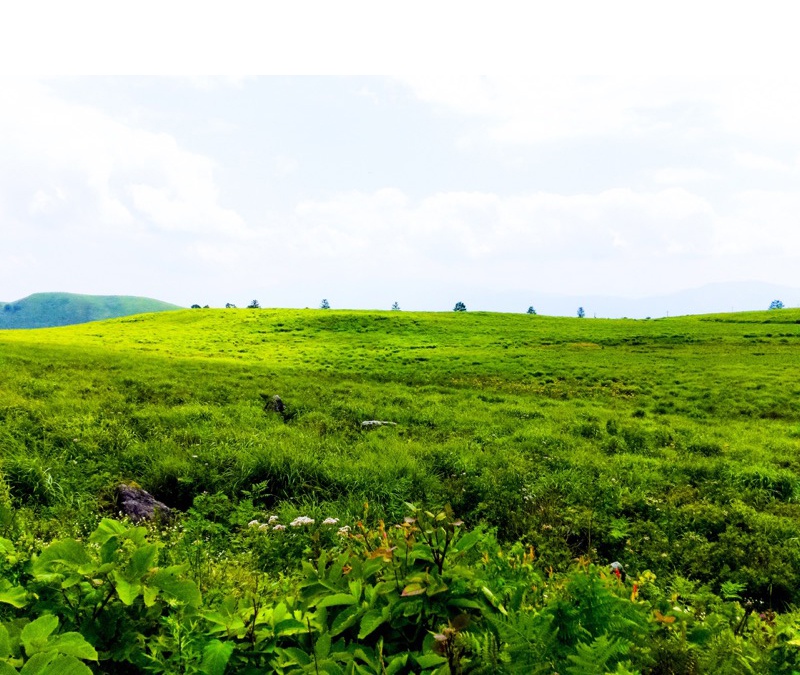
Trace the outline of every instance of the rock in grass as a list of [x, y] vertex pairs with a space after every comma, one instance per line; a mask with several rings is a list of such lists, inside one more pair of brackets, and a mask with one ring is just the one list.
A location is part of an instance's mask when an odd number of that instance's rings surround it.
[[280, 396], [278, 395], [270, 396], [267, 394], [259, 394], [264, 401], [264, 410], [267, 412], [276, 412], [282, 414], [285, 412], [285, 406]]
[[373, 428], [383, 426], [395, 426], [398, 424], [390, 421], [372, 420], [368, 420], [361, 423], [362, 428]]
[[170, 515], [171, 509], [161, 502], [157, 500], [147, 492], [137, 487], [124, 484], [120, 484], [117, 491], [118, 495], [118, 501], [121, 512], [135, 522], [139, 522], [143, 520], [151, 520], [155, 518], [157, 514], [162, 517]]
[[297, 413], [295, 410], [289, 410], [284, 403], [279, 395], [275, 395], [271, 396], [267, 394], [261, 393], [260, 395], [264, 403], [264, 411], [268, 413], [273, 412], [277, 413], [283, 418], [284, 422], [288, 422], [292, 420], [296, 417]]

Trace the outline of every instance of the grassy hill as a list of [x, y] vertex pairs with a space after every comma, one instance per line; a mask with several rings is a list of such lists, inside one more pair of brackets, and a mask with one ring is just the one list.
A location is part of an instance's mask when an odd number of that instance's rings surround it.
[[[135, 482], [171, 506], [191, 514], [171, 545], [172, 555], [220, 556], [239, 565], [284, 570], [313, 554], [298, 544], [263, 543], [255, 550], [245, 524], [252, 518], [338, 517], [342, 524], [401, 522], [410, 502], [437, 507], [448, 503], [467, 525], [494, 528], [501, 542], [529, 547], [542, 574], [570, 569], [575, 559], [623, 563], [631, 578], [653, 572], [662, 598], [697, 587], [780, 610], [800, 601], [800, 335], [800, 309], [647, 320], [604, 320], [484, 313], [432, 313], [230, 309], [181, 311], [120, 318], [99, 323], [0, 334], [0, 486], [23, 521], [44, 540], [56, 533], [86, 536], [102, 513], [114, 513], [113, 489], [120, 481]], [[230, 575], [209, 558], [200, 577], [211, 588]], [[283, 415], [264, 408], [276, 393], [287, 405]], [[397, 424], [365, 430], [364, 420], [386, 420]], [[198, 550], [181, 534], [205, 543]]]
[[136, 314], [158, 312], [179, 309], [176, 305], [148, 298], [129, 296], [99, 296], [64, 293], [37, 293], [11, 303], [0, 303], [0, 329], [19, 328], [39, 328], [77, 324]]

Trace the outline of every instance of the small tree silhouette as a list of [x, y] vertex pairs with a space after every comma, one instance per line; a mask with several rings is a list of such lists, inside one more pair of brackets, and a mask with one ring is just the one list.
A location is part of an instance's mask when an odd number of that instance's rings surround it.
[[777, 299], [772, 301], [769, 307], [770, 310], [783, 309], [784, 305], [782, 301]]
[[226, 303], [225, 308], [228, 309], [232, 308], [236, 308], [236, 305], [232, 303]]
[[260, 307], [259, 301], [255, 299], [250, 302], [250, 303], [247, 307], [251, 309], [259, 309]]
[[532, 315], [536, 315], [537, 313], [534, 307], [533, 306], [529, 306], [529, 307], [527, 310], [527, 314]]
[[401, 309], [399, 304], [396, 300], [392, 305], [391, 309], [394, 311], [400, 311], [400, 309]]
[[199, 309], [202, 307], [198, 304], [194, 304], [190, 306], [192, 307], [190, 308], [195, 309]]
[[585, 316], [585, 312], [583, 307], [582, 306], [578, 308], [577, 313], [578, 318], [584, 318]]
[[323, 299], [320, 305], [320, 308], [323, 309], [330, 309], [330, 305], [327, 299]]
[[466, 306], [463, 302], [459, 301], [455, 304], [453, 311], [458, 312], [466, 312], [467, 310]]

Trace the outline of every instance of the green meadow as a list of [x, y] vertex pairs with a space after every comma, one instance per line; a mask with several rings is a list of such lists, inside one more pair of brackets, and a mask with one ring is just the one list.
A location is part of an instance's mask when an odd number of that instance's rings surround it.
[[[344, 542], [316, 527], [328, 516], [360, 533], [362, 548], [380, 528], [411, 521], [409, 503], [429, 512], [442, 536], [480, 537], [454, 566], [472, 581], [496, 551], [517, 551], [531, 577], [518, 583], [528, 593], [557, 584], [536, 601], [519, 599], [519, 611], [544, 612], [558, 592], [575, 595], [581, 573], [608, 586], [608, 564], [622, 563], [628, 582], [617, 595], [633, 608], [649, 603], [616, 638], [582, 627], [561, 647], [525, 648], [546, 666], [536, 671], [489, 614], [499, 606], [486, 595], [455, 605], [474, 616], [471, 634], [443, 609], [416, 645], [398, 640], [396, 670], [390, 670], [388, 645], [399, 630], [396, 618], [385, 619], [380, 666], [367, 666], [350, 646], [379, 634], [365, 629], [365, 608], [352, 636], [327, 624], [317, 605], [288, 604], [290, 611], [316, 611], [305, 632], [288, 633], [257, 661], [255, 635], [227, 631], [231, 646], [220, 670], [212, 670], [210, 641], [197, 638], [196, 652], [153, 646], [151, 661], [124, 669], [124, 658], [73, 622], [100, 656], [72, 655], [93, 672], [337, 672], [392, 672], [502, 672], [521, 663], [520, 672], [792, 672], [795, 607], [800, 594], [800, 309], [645, 320], [605, 320], [483, 313], [432, 313], [313, 310], [197, 309], [129, 317], [50, 329], [0, 331], [0, 535], [15, 549], [6, 576], [16, 584], [52, 583], [24, 566], [55, 541], [86, 542], [103, 518], [116, 520], [115, 490], [120, 483], [139, 485], [177, 512], [170, 524], [149, 525], [147, 535], [202, 593], [206, 606], [227, 602], [255, 577], [271, 587], [271, 601], [302, 595], [303, 563], [348, 552]], [[315, 534], [282, 541], [255, 537], [246, 523], [271, 516], [283, 524], [303, 515], [315, 519]], [[481, 587], [498, 597], [510, 592], [500, 621], [510, 621], [513, 566]], [[7, 606], [7, 620], [54, 612], [66, 626], [67, 615], [30, 601], [22, 607]], [[161, 637], [171, 603], [137, 635]], [[728, 669], [714, 669], [710, 654], [742, 656]], [[719, 620], [692, 643], [692, 630], [713, 615]], [[656, 642], [635, 641], [637, 620]], [[132, 611], [147, 595], [120, 605], [120, 612]], [[580, 649], [601, 649], [607, 639], [605, 661]], [[286, 405], [282, 415], [270, 408], [274, 394]], [[365, 429], [367, 419], [395, 423]], [[361, 647], [377, 660], [377, 643]], [[297, 649], [296, 664], [281, 649]], [[583, 661], [606, 664], [593, 671]]]

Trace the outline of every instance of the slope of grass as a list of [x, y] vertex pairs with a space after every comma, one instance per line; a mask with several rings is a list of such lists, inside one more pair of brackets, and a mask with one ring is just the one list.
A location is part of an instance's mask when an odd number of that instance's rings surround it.
[[180, 309], [178, 306], [148, 298], [129, 296], [99, 296], [64, 293], [38, 293], [17, 301], [8, 303], [0, 303], [0, 329], [51, 327], [83, 323], [130, 315]]
[[[99, 511], [111, 509], [112, 488], [121, 480], [135, 481], [172, 506], [186, 510], [199, 495], [219, 493], [263, 507], [334, 513], [345, 519], [361, 518], [367, 501], [372, 515], [400, 519], [406, 501], [450, 505], [469, 523], [486, 522], [504, 538], [532, 545], [544, 564], [562, 567], [581, 554], [600, 561], [621, 560], [631, 572], [651, 569], [660, 575], [682, 574], [717, 585], [727, 580], [743, 584], [752, 596], [777, 605], [800, 600], [800, 397], [796, 374], [800, 359], [800, 310], [638, 321], [578, 319], [480, 313], [426, 313], [295, 310], [196, 310], [120, 318], [96, 324], [0, 333], [0, 469], [12, 501], [77, 532], [92, 527]], [[264, 409], [264, 398], [278, 393], [287, 405], [285, 417]], [[364, 430], [362, 420], [391, 420], [398, 425]]]

